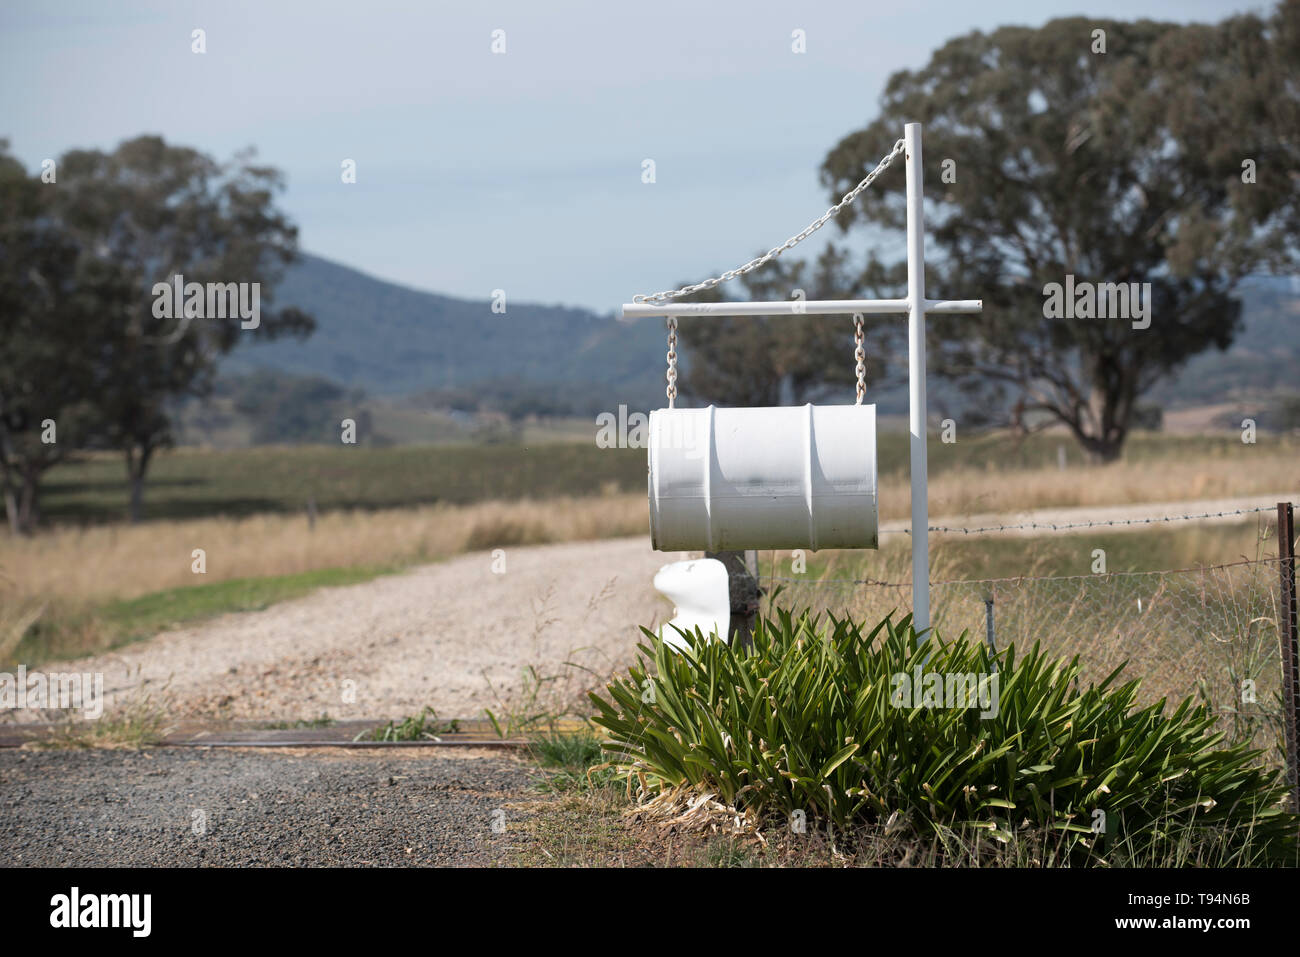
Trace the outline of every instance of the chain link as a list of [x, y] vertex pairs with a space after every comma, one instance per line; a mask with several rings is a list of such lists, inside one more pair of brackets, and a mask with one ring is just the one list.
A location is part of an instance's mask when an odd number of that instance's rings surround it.
[[856, 387], [856, 400], [855, 405], [861, 405], [865, 397], [866, 391], [865, 377], [866, 373], [866, 355], [865, 351], [864, 316], [860, 312], [853, 315], [855, 330], [855, 353], [857, 382]]
[[746, 274], [758, 268], [804, 240], [823, 226], [847, 206], [905, 151], [905, 141], [900, 139], [894, 145], [890, 153], [881, 159], [875, 168], [823, 215], [799, 233], [760, 256], [739, 267], [724, 272], [720, 276], [674, 290], [668, 290], [649, 295], [635, 295], [632, 300], [637, 303], [652, 303], [665, 302], [718, 286], [722, 283]]
[[671, 316], [667, 318], [668, 337], [667, 368], [666, 378], [667, 384], [666, 391], [669, 409], [674, 408], [677, 391], [677, 330], [678, 322], [677, 317]]

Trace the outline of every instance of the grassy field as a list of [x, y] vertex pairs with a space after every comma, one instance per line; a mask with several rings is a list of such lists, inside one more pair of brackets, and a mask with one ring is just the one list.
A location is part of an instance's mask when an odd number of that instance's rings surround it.
[[[311, 446], [243, 449], [217, 453], [184, 448], [160, 455], [151, 469], [145, 493], [145, 520], [233, 517], [270, 513], [302, 512], [313, 499], [319, 510], [361, 509], [370, 510], [433, 504], [463, 505], [481, 502], [580, 496], [618, 491], [645, 491], [645, 453], [637, 450], [599, 449], [594, 443], [546, 443], [535, 445], [460, 445], [380, 448]], [[118, 456], [95, 455], [51, 471], [42, 496], [42, 512], [50, 522], [60, 525], [120, 521], [127, 505], [123, 463]]]
[[[1067, 534], [1045, 533], [1033, 536], [988, 536], [936, 535], [931, 538], [930, 555], [933, 581], [1005, 578], [1020, 576], [1063, 576], [1092, 574], [1093, 549], [1105, 550], [1107, 572], [1132, 572], [1184, 568], [1276, 555], [1275, 518], [1270, 512], [1229, 524], [1167, 523], [1136, 532], [1102, 528]], [[824, 551], [805, 555], [806, 569], [801, 578], [857, 578], [884, 581], [910, 581], [910, 539], [905, 534], [884, 535], [879, 551]], [[794, 575], [791, 552], [759, 552], [761, 574], [782, 578]]]
[[[532, 444], [417, 446], [382, 448], [311, 446], [243, 449], [217, 453], [186, 448], [160, 454], [151, 469], [145, 495], [145, 520], [183, 519], [302, 511], [312, 499], [321, 511], [554, 498], [645, 491], [646, 455], [642, 449], [599, 449], [593, 441]], [[932, 513], [961, 514], [1049, 505], [1117, 504], [1272, 492], [1293, 485], [1300, 440], [1263, 436], [1256, 445], [1243, 445], [1236, 436], [1169, 436], [1156, 433], [1133, 436], [1120, 463], [1090, 467], [1068, 437], [1039, 434], [1019, 444], [1002, 435], [975, 436], [948, 445], [932, 437], [929, 449]], [[54, 525], [120, 522], [128, 503], [121, 458], [97, 454], [50, 471], [43, 490], [42, 513]], [[907, 435], [882, 431], [878, 443], [882, 514], [892, 518], [907, 514]], [[1066, 448], [1067, 470], [1057, 469], [1057, 454]]]

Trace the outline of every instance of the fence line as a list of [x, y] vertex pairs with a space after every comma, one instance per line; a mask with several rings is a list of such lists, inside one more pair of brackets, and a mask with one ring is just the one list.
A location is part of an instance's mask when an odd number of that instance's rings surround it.
[[[1285, 717], [1288, 712], [1283, 684], [1285, 614], [1281, 585], [1286, 558], [1278, 556], [1169, 569], [931, 581], [931, 624], [943, 636], [965, 633], [985, 638], [999, 651], [1011, 644], [1022, 650], [1036, 643], [1054, 655], [1080, 658], [1085, 680], [1099, 680], [1125, 663], [1124, 679], [1141, 678], [1140, 697], [1149, 703], [1163, 698], [1174, 703], [1190, 695], [1216, 714], [1232, 740], [1249, 741], [1279, 763], [1285, 761]], [[775, 575], [775, 560], [770, 575], [760, 575], [761, 584], [781, 587], [782, 603], [864, 620], [910, 611], [911, 582], [856, 577], [823, 579]], [[970, 534], [1021, 527], [1069, 528], [1108, 525], [1142, 525], [1263, 513], [1277, 506], [1223, 512], [1124, 521], [992, 527], [960, 530]]]
[[[1000, 578], [931, 580], [931, 586], [944, 585], [994, 583], [1032, 581], [1064, 581], [1078, 579], [1094, 579], [1118, 576], [1164, 575], [1210, 571], [1246, 565], [1257, 565], [1270, 563], [1277, 565], [1283, 560], [1278, 558], [1246, 559], [1221, 564], [1193, 566], [1177, 569], [1134, 571], [1124, 571], [1055, 576], [1039, 576], [1025, 575]], [[910, 588], [911, 581], [893, 582], [866, 578], [860, 579], [809, 579], [805, 577], [786, 577], [770, 575], [761, 577], [767, 581], [788, 583], [869, 585], [896, 588]]]
[[[1081, 528], [1139, 526], [1190, 520], [1199, 520], [1247, 515], [1273, 511], [1276, 506], [1261, 506], [1217, 512], [1155, 517], [1136, 519], [1097, 520], [1071, 523], [1037, 523], [1033, 522], [975, 527], [959, 527], [936, 525], [927, 526], [929, 532], [973, 534], [1017, 530], [1029, 530], [1060, 531]], [[880, 529], [880, 534], [911, 534], [910, 528]]]

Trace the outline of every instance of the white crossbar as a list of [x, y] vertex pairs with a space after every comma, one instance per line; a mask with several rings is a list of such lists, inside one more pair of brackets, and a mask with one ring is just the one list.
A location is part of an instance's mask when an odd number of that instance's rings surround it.
[[[667, 304], [627, 303], [622, 306], [623, 317], [630, 319], [658, 317], [718, 317], [831, 315], [850, 314], [878, 315], [885, 314], [905, 315], [909, 313], [909, 301], [904, 299], [853, 300], [771, 301]], [[926, 313], [958, 314], [982, 312], [982, 300], [927, 300], [924, 305]]]

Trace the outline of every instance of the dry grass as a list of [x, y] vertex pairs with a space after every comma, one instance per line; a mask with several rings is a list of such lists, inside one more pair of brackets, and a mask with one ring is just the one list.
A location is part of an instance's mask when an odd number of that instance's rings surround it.
[[[203, 582], [298, 573], [327, 568], [433, 560], [470, 550], [637, 534], [647, 531], [646, 499], [642, 494], [615, 493], [583, 498], [332, 512], [320, 515], [313, 530], [302, 515], [271, 514], [245, 518], [218, 518], [145, 523], [138, 526], [101, 526], [59, 529], [28, 539], [0, 536], [0, 567], [11, 602], [30, 604], [50, 599], [99, 602]], [[1109, 466], [1017, 470], [957, 469], [932, 477], [930, 488], [933, 518], [1056, 506], [1061, 507], [1171, 501], [1277, 492], [1294, 483], [1294, 461], [1289, 455], [1264, 453], [1248, 465], [1238, 458], [1163, 461], [1159, 466], [1120, 463]], [[907, 482], [896, 475], [882, 478], [881, 518], [902, 519], [910, 510]], [[192, 551], [205, 549], [208, 570], [201, 580], [191, 571]]]
[[[1271, 450], [1256, 451], [1245, 445], [1239, 455], [1185, 460], [1174, 457], [1158, 462], [1120, 462], [1105, 466], [1074, 466], [1064, 471], [1053, 468], [1028, 469], [956, 468], [931, 476], [929, 484], [930, 510], [933, 516], [1009, 512], [1035, 508], [1105, 506], [1270, 494], [1296, 487], [1295, 455]], [[884, 518], [904, 518], [911, 511], [906, 474], [882, 477], [881, 511]]]
[[[432, 561], [469, 550], [515, 545], [603, 538], [645, 532], [647, 525], [645, 496], [624, 494], [544, 502], [490, 503], [463, 507], [435, 506], [321, 514], [312, 530], [303, 516], [275, 514], [236, 519], [219, 518], [55, 530], [30, 539], [0, 538], [0, 565], [11, 600], [26, 603], [41, 600], [90, 603], [133, 597], [160, 590], [231, 579], [283, 575], [330, 568]], [[206, 552], [206, 575], [192, 572], [194, 549]]]
[[159, 701], [149, 694], [138, 692], [118, 707], [95, 720], [80, 720], [74, 715], [52, 724], [44, 736], [24, 744], [25, 748], [44, 750], [96, 749], [128, 749], [137, 750], [159, 744], [166, 735], [170, 725], [168, 700]]

